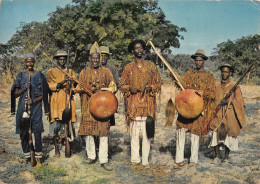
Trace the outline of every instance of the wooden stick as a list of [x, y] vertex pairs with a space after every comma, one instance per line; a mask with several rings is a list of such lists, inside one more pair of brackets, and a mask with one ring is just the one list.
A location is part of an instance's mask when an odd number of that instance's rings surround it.
[[183, 91], [184, 90], [185, 90], [183, 86], [178, 78], [174, 72], [171, 66], [170, 65], [163, 57], [157, 50], [151, 41], [152, 40], [148, 40], [148, 42], [152, 47], [155, 52], [160, 58], [167, 67], [177, 82], [177, 83]]
[[90, 95], [94, 94], [79, 81], [76, 79], [75, 79], [67, 73], [60, 68], [45, 52], [43, 52], [43, 55], [49, 59], [54, 65], [60, 69], [60, 71], [61, 71], [71, 79], [73, 79], [77, 84], [78, 82], [78, 84], [84, 91]]

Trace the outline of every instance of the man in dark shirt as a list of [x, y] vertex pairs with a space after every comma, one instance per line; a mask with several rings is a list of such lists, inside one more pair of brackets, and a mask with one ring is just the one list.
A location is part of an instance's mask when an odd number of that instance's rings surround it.
[[102, 60], [101, 61], [101, 65], [104, 67], [108, 68], [111, 72], [112, 73], [117, 86], [118, 88], [119, 81], [118, 72], [115, 66], [111, 64], [108, 63], [109, 58], [111, 54], [109, 51], [109, 47], [105, 46], [100, 46]]

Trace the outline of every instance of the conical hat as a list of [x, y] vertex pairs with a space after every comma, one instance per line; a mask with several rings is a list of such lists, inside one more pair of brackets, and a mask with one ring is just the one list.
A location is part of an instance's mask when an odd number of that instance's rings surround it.
[[97, 42], [95, 42], [91, 48], [90, 51], [90, 55], [97, 53], [97, 54], [101, 55], [101, 51]]

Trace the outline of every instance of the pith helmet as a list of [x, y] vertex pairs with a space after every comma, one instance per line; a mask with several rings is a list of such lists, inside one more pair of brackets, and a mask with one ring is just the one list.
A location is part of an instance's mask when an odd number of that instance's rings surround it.
[[54, 56], [55, 59], [59, 57], [67, 57], [68, 55], [66, 51], [62, 50], [58, 50]]
[[209, 59], [208, 58], [205, 53], [205, 51], [201, 49], [198, 49], [195, 54], [191, 55], [191, 58], [194, 59], [197, 57], [201, 57], [205, 60]]
[[100, 46], [101, 54], [103, 53], [111, 55], [112, 53], [111, 54], [108, 46]]
[[234, 70], [234, 69], [230, 64], [226, 63], [222, 65], [219, 67], [220, 71], [223, 67], [228, 67], [231, 71], [233, 74]]

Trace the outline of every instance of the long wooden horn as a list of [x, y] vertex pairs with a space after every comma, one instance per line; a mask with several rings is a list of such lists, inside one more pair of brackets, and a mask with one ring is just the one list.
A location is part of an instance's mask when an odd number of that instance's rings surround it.
[[[149, 32], [144, 38], [145, 42], [150, 44], [155, 52], [160, 58], [162, 61], [166, 66], [175, 79], [177, 83], [177, 84], [181, 89], [182, 91], [185, 90], [181, 82], [178, 77], [175, 73], [170, 65], [165, 59], [157, 50], [151, 40], [152, 40], [153, 36], [153, 31]], [[168, 127], [172, 126], [173, 121], [175, 117], [175, 105], [171, 98], [169, 100], [166, 106], [165, 112], [166, 118], [166, 122], [165, 126]]]
[[170, 65], [165, 59], [157, 50], [151, 40], [152, 40], [153, 36], [153, 31], [152, 31], [144, 37], [144, 40], [151, 45], [156, 54], [159, 56], [162, 61], [166, 66], [169, 70], [171, 74], [172, 74], [180, 88], [182, 89], [180, 90], [185, 90], [178, 77], [175, 73]]

